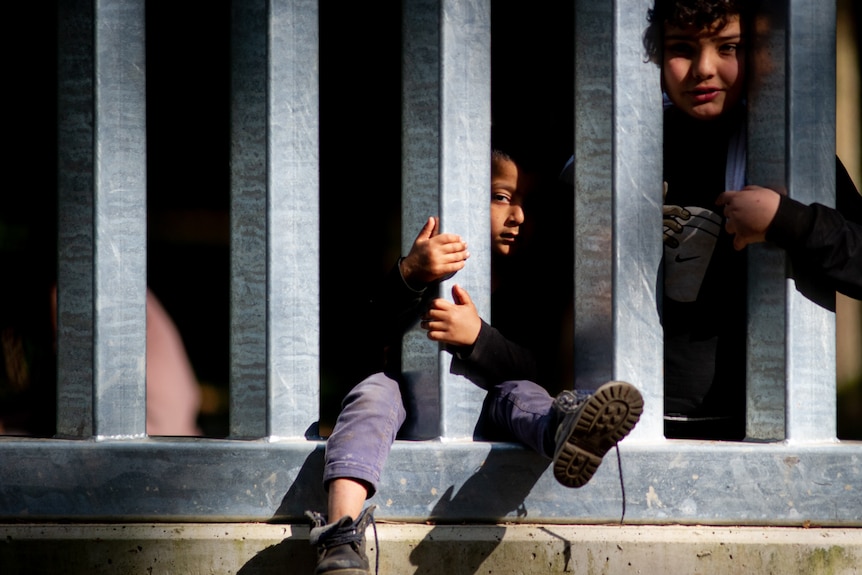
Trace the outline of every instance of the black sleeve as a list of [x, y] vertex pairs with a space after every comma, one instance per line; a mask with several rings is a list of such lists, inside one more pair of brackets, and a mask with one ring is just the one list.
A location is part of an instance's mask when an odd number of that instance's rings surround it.
[[390, 345], [399, 340], [403, 334], [417, 322], [429, 298], [434, 296], [436, 292], [434, 285], [426, 286], [419, 289], [409, 286], [401, 275], [398, 261], [379, 285], [370, 300], [370, 313], [378, 339], [385, 345]]
[[477, 371], [485, 381], [483, 383], [490, 386], [503, 381], [524, 379], [537, 382], [539, 376], [536, 356], [533, 351], [508, 339], [497, 329], [488, 324], [483, 320], [478, 337], [473, 346], [450, 349], [458, 359], [463, 362], [473, 370]]
[[834, 309], [834, 295], [836, 291], [857, 299], [862, 299], [862, 199], [842, 164], [837, 160], [836, 175], [837, 193], [835, 209], [816, 203], [807, 206], [785, 196], [781, 198], [777, 213], [767, 233], [766, 238], [786, 250], [790, 259], [791, 273], [800, 292], [816, 303], [829, 309]]

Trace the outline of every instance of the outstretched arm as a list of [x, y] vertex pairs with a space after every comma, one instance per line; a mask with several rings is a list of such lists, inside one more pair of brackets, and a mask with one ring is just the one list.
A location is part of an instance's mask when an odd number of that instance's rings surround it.
[[817, 203], [806, 205], [766, 188], [751, 185], [739, 191], [726, 192], [718, 197], [717, 204], [724, 205], [727, 231], [734, 234], [734, 245], [738, 250], [751, 243], [769, 241], [786, 250], [790, 259], [797, 288], [810, 299], [830, 309], [834, 306], [831, 295], [836, 291], [857, 299], [862, 299], [862, 199], [840, 162], [838, 162], [837, 179], [837, 208], [831, 208]]
[[724, 192], [717, 197], [716, 204], [724, 207], [725, 225], [727, 232], [734, 235], [733, 243], [735, 250], [740, 250], [749, 244], [766, 241], [766, 233], [777, 212], [781, 197], [777, 191], [759, 186], [747, 186], [741, 190]]

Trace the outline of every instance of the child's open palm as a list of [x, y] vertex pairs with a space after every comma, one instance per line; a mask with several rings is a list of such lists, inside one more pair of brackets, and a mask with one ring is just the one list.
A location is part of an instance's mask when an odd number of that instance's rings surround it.
[[467, 245], [458, 234], [439, 234], [439, 220], [435, 217], [430, 217], [415, 239], [408, 255], [402, 259], [400, 264], [402, 276], [409, 285], [418, 287], [443, 279], [452, 275], [463, 268], [468, 257]]

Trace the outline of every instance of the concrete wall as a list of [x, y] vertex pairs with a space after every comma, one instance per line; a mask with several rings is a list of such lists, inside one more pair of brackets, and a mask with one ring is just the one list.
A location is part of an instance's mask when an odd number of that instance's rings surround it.
[[[380, 553], [380, 575], [432, 574], [461, 575], [522, 575], [575, 572], [581, 575], [694, 574], [856, 575], [862, 572], [862, 529], [691, 527], [536, 525], [441, 526], [383, 523], [377, 525]], [[161, 575], [174, 573], [219, 575], [312, 574], [315, 554], [308, 544], [308, 527], [295, 525], [248, 524], [132, 524], [124, 525], [0, 525], [0, 574], [17, 575], [36, 573]], [[369, 557], [375, 562], [374, 531], [369, 527], [367, 532]]]

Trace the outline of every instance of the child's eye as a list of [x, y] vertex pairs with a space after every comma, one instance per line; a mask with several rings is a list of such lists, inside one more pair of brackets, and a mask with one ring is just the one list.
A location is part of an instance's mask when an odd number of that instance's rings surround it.
[[508, 203], [510, 200], [509, 196], [503, 193], [500, 193], [492, 192], [492, 201], [502, 203]]
[[669, 44], [665, 47], [665, 51], [670, 55], [680, 57], [685, 57], [693, 55], [694, 49], [691, 45], [681, 42]]
[[723, 55], [732, 55], [736, 53], [739, 48], [739, 44], [724, 44], [719, 47], [719, 52]]

